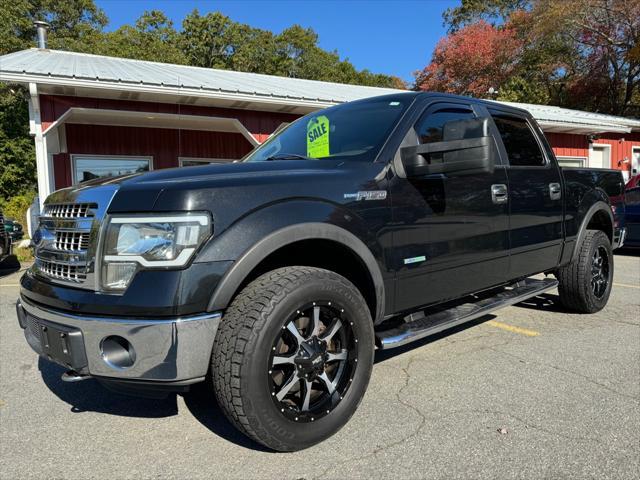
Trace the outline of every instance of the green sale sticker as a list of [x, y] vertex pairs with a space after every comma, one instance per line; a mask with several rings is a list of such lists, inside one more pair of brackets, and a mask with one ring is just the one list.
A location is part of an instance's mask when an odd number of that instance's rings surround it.
[[325, 116], [320, 116], [310, 119], [307, 125], [307, 156], [313, 158], [320, 158], [330, 156], [329, 138], [330, 128], [329, 119]]

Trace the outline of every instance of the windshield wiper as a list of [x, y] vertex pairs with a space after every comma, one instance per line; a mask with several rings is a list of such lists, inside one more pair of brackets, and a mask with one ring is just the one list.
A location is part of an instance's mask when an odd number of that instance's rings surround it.
[[272, 155], [265, 159], [268, 161], [285, 160], [316, 160], [316, 159], [301, 155], [290, 153], [280, 153]]

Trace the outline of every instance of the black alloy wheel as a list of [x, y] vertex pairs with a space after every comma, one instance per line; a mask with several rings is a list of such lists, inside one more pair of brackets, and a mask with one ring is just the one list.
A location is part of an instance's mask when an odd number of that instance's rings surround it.
[[595, 250], [592, 258], [591, 267], [591, 288], [595, 297], [599, 299], [603, 297], [607, 290], [609, 279], [609, 258], [607, 250], [602, 246], [598, 246]]
[[308, 266], [292, 266], [275, 269], [262, 275], [247, 285], [234, 299], [222, 318], [213, 348], [211, 363], [212, 378], [217, 400], [226, 416], [240, 431], [269, 448], [280, 451], [292, 451], [304, 449], [333, 435], [346, 423], [356, 410], [365, 393], [372, 370], [375, 346], [373, 324], [370, 309], [358, 288], [347, 279], [332, 271]]
[[271, 382], [272, 397], [280, 410], [287, 418], [301, 422], [312, 422], [330, 413], [344, 397], [352, 381], [358, 362], [358, 340], [354, 334], [351, 321], [342, 306], [330, 301], [315, 301], [302, 306], [293, 313], [286, 321], [272, 348], [268, 374]]

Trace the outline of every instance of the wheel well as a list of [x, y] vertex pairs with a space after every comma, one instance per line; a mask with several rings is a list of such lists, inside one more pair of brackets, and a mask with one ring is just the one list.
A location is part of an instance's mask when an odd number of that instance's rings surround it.
[[366, 266], [356, 253], [349, 248], [335, 241], [322, 239], [311, 239], [298, 241], [284, 246], [273, 252], [260, 262], [246, 277], [235, 292], [234, 297], [248, 284], [262, 274], [281, 267], [290, 266], [304, 266], [320, 268], [332, 271], [346, 278], [356, 286], [363, 296], [369, 308], [372, 320], [376, 318], [377, 299], [373, 280]]
[[604, 232], [612, 243], [613, 241], [613, 226], [610, 217], [606, 212], [602, 210], [598, 210], [594, 214], [589, 221], [586, 228], [592, 230], [600, 230]]

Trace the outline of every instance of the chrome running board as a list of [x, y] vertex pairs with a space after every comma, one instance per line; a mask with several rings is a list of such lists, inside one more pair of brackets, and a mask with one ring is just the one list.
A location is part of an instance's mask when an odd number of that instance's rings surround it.
[[[389, 349], [401, 346], [475, 319], [504, 307], [513, 305], [553, 289], [557, 287], [558, 283], [556, 279], [545, 279], [539, 280], [528, 278], [503, 289], [493, 296], [481, 298], [474, 302], [469, 302], [446, 309], [440, 309], [433, 312], [418, 313], [419, 318], [389, 329], [376, 332], [377, 343], [380, 349]], [[415, 317], [416, 313], [410, 316]]]

